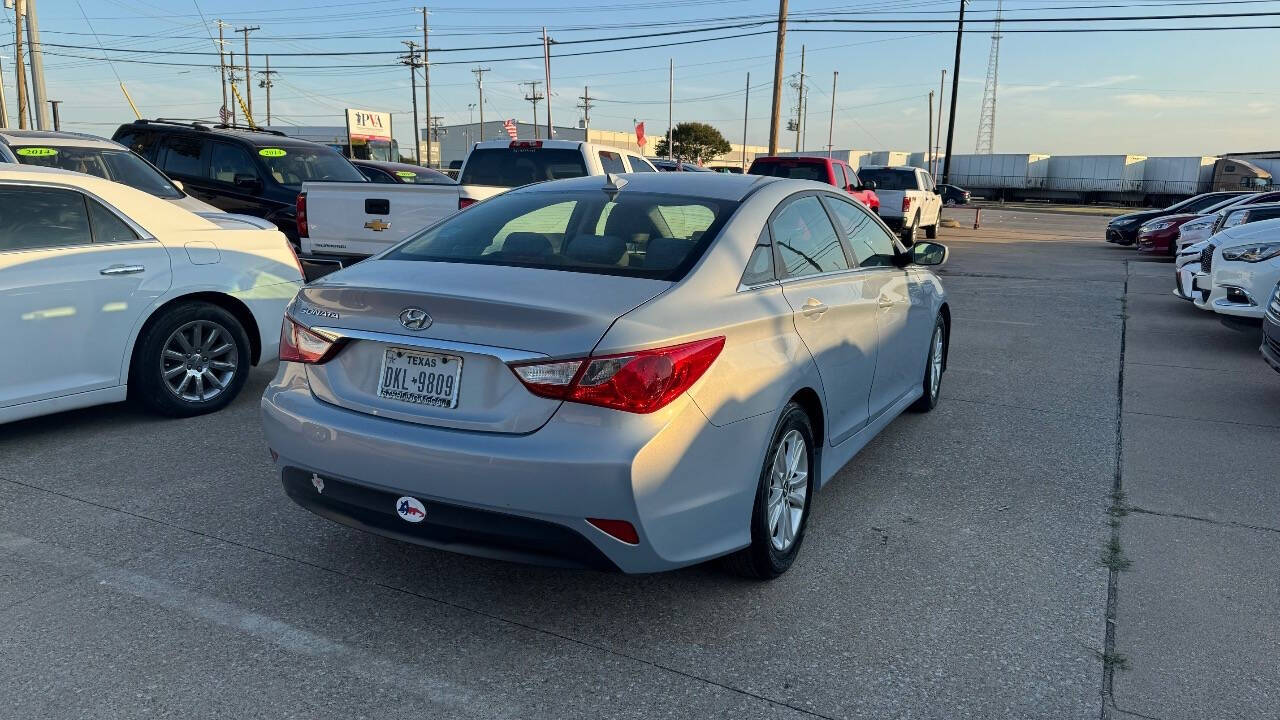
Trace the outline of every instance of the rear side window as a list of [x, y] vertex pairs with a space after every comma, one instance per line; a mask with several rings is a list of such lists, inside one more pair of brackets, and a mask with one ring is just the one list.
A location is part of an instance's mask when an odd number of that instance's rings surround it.
[[375, 183], [390, 184], [398, 182], [379, 170], [373, 168], [362, 166], [356, 166], [360, 173], [366, 177], [370, 181]]
[[873, 220], [868, 212], [852, 203], [825, 196], [825, 201], [845, 235], [859, 267], [880, 267], [892, 265], [895, 251], [892, 239], [877, 222]]
[[605, 151], [598, 151], [599, 158], [603, 171], [607, 173], [625, 173], [626, 169], [620, 153]]
[[755, 161], [751, 167], [748, 174], [794, 179], [811, 180], [825, 183], [829, 182], [827, 171], [824, 163], [814, 162], [786, 161]]
[[569, 193], [524, 192], [498, 196], [454, 216], [404, 242], [384, 257], [391, 259], [517, 266], [671, 280], [681, 279], [703, 253], [738, 203], [716, 199], [621, 191], [612, 197], [597, 190]]
[[850, 267], [841, 242], [817, 196], [809, 195], [790, 202], [771, 220], [771, 230], [781, 264], [780, 269], [785, 276], [798, 277], [846, 269]]
[[741, 282], [742, 286], [751, 286], [771, 282], [775, 279], [772, 243], [767, 226], [762, 232], [752, 253], [748, 260]]
[[460, 184], [484, 185], [502, 187], [516, 187], [543, 181], [585, 176], [587, 172], [582, 153], [576, 149], [527, 148], [493, 148], [472, 150], [463, 169]]
[[94, 240], [101, 243], [125, 242], [139, 239], [138, 235], [121, 219], [98, 202], [92, 199], [85, 199], [88, 204]]
[[158, 141], [157, 135], [151, 132], [140, 130], [132, 130], [117, 135], [114, 139], [134, 152], [151, 160]]
[[92, 238], [85, 198], [82, 194], [75, 191], [29, 187], [24, 188], [4, 187], [0, 189], [0, 252], [18, 250], [86, 244], [91, 242]]
[[202, 159], [202, 151], [204, 143], [198, 138], [191, 138], [178, 136], [170, 138], [165, 142], [161, 167], [168, 175], [179, 175], [191, 177], [201, 177], [205, 175]]
[[1246, 223], [1250, 223], [1270, 219], [1280, 218], [1280, 208], [1266, 208], [1264, 209], [1257, 209], [1248, 211], [1245, 220]]
[[655, 172], [654, 168], [646, 161], [634, 155], [628, 155], [627, 159], [630, 166], [630, 171], [634, 173], [645, 172]]

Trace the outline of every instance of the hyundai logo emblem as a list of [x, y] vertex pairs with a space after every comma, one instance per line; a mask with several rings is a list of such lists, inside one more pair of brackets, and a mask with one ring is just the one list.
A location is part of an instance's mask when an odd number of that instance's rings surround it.
[[413, 330], [422, 330], [428, 328], [433, 322], [431, 317], [425, 310], [415, 307], [404, 308], [399, 317], [401, 324], [408, 329]]

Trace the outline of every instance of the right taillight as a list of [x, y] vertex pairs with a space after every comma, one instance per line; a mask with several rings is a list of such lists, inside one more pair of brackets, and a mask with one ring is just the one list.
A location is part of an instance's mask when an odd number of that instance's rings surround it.
[[717, 358], [724, 346], [725, 337], [716, 337], [679, 345], [620, 354], [541, 363], [512, 364], [511, 369], [530, 392], [540, 396], [643, 414], [652, 413], [668, 404], [695, 383]]
[[902, 201], [901, 208], [904, 214], [910, 211], [911, 203], [911, 198], [904, 194]]
[[279, 353], [279, 360], [309, 364], [318, 364], [327, 361], [338, 348], [338, 344], [311, 331], [285, 314], [282, 326]]
[[309, 237], [308, 232], [308, 224], [306, 206], [306, 193], [299, 193], [296, 199], [296, 225], [298, 238]]
[[458, 205], [459, 211], [475, 204], [477, 200], [472, 198], [460, 197], [458, 201]]

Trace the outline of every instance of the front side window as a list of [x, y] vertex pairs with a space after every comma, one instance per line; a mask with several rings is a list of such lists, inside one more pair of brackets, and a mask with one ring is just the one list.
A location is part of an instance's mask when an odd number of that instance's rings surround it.
[[203, 142], [200, 138], [175, 136], [170, 138], [166, 141], [163, 156], [162, 167], [166, 174], [200, 178], [205, 175], [202, 160]]
[[826, 201], [848, 241], [859, 267], [883, 267], [892, 265], [895, 251], [892, 239], [879, 224], [874, 221], [868, 212], [852, 203], [828, 197]]
[[605, 151], [598, 151], [599, 158], [603, 171], [607, 173], [625, 173], [626, 169], [620, 153]]
[[798, 277], [846, 269], [850, 267], [838, 236], [818, 198], [812, 195], [802, 197], [786, 205], [771, 221], [771, 230], [781, 263], [780, 269], [785, 276]]
[[210, 160], [212, 180], [228, 184], [235, 184], [236, 177], [258, 179], [258, 172], [251, 159], [243, 148], [225, 143], [213, 143]]
[[0, 252], [18, 250], [86, 244], [91, 242], [92, 238], [85, 198], [81, 193], [68, 190], [32, 187], [0, 187]]
[[517, 266], [671, 280], [681, 279], [702, 254], [738, 204], [716, 199], [624, 191], [611, 195], [595, 190], [565, 193], [523, 192], [498, 196], [454, 216], [405, 241], [386, 255], [386, 259]]

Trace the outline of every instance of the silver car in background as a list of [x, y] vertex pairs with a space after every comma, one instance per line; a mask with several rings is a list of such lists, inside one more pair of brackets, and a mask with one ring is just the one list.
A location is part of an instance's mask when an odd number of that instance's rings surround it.
[[940, 281], [923, 266], [945, 262], [947, 248], [923, 241], [907, 252], [881, 221], [844, 195], [816, 182], [712, 173], [589, 176], [539, 184], [506, 193], [454, 215], [382, 254], [304, 287], [288, 311], [282, 333], [281, 364], [262, 401], [266, 437], [290, 498], [318, 514], [358, 528], [427, 546], [491, 557], [638, 572], [662, 571], [723, 556], [749, 576], [771, 578], [787, 570], [800, 548], [814, 493], [901, 411], [935, 406], [949, 346], [950, 313]]

